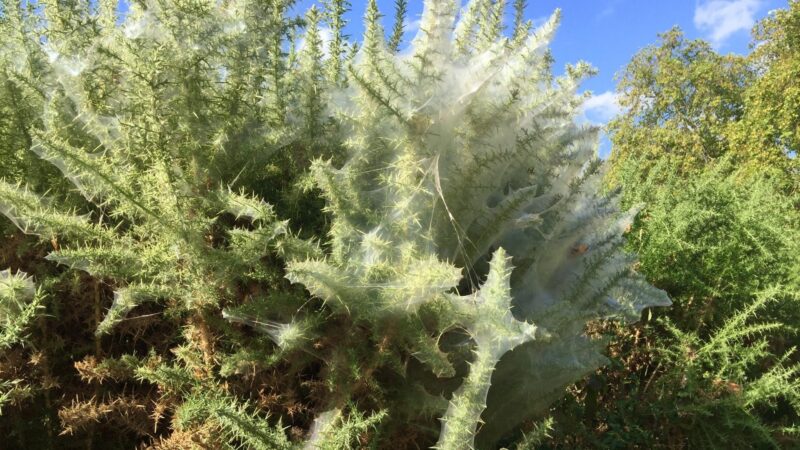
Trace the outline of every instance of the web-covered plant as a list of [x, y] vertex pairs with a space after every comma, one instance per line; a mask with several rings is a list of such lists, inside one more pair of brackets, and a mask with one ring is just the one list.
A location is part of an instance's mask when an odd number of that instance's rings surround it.
[[[66, 431], [73, 432], [99, 419], [127, 420], [130, 428], [167, 448], [182, 446], [193, 435], [209, 446], [290, 447], [281, 426], [290, 424], [294, 441], [312, 448], [348, 448], [406, 435], [421, 443], [438, 434], [437, 449], [493, 448], [514, 437], [525, 421], [541, 416], [566, 387], [603, 363], [599, 344], [584, 334], [590, 320], [615, 317], [636, 320], [644, 307], [669, 305], [669, 300], [632, 270], [634, 259], [620, 248], [635, 211], [619, 212], [616, 194], [601, 193], [602, 164], [596, 157], [597, 129], [574, 123], [581, 98], [575, 88], [591, 68], [581, 63], [554, 80], [546, 47], [558, 22], [558, 12], [538, 31], [522, 19], [523, 1], [516, 2], [513, 34], [503, 35], [504, 2], [473, 0], [460, 11], [455, 0], [428, 0], [417, 37], [401, 54], [396, 36], [386, 41], [375, 0], [368, 3], [363, 44], [354, 55], [342, 39], [344, 1], [332, 1], [307, 13], [302, 37], [286, 14], [291, 2], [150, 1], [132, 4], [130, 13], [119, 23], [114, 2], [45, 4], [44, 9], [4, 8], [4, 49], [25, 49], [23, 62], [11, 64], [5, 50], [4, 69], [19, 81], [13, 88], [43, 102], [42, 122], [26, 128], [33, 152], [57, 167], [86, 200], [68, 212], [53, 199], [16, 184], [0, 183], [0, 210], [26, 233], [38, 234], [54, 248], [46, 258], [109, 285], [114, 300], [98, 325], [94, 354], [75, 364], [83, 379], [96, 383], [131, 380], [156, 387], [136, 397], [115, 393], [102, 404], [90, 399], [58, 412]], [[305, 228], [316, 212], [287, 208], [288, 226], [264, 200], [294, 198], [286, 184], [266, 185], [260, 171], [273, 170], [296, 178], [313, 156], [310, 173], [332, 219], [326, 240], [317, 221], [310, 228], [323, 242], [322, 247], [288, 232]], [[136, 350], [104, 357], [102, 335], [112, 332], [146, 303], [171, 327], [146, 354]], [[142, 403], [152, 404], [155, 426], [167, 415], [171, 436], [131, 421]], [[319, 24], [329, 24], [335, 37], [324, 47]], [[269, 393], [298, 400], [280, 408]], [[282, 280], [282, 275], [310, 291], [312, 299]], [[399, 1], [396, 21], [402, 24], [405, 7]]]
[[37, 290], [31, 278], [23, 272], [12, 273], [9, 269], [0, 271], [0, 322], [3, 330], [0, 334], [0, 348], [7, 348], [14, 344], [24, 341], [26, 329], [37, 315], [37, 311], [41, 308], [42, 298], [41, 292]]
[[[17, 344], [25, 343], [27, 339], [27, 331], [36, 317], [41, 312], [43, 300], [43, 293], [35, 287], [34, 283], [28, 275], [20, 271], [13, 273], [7, 269], [0, 272], [0, 351], [5, 350]], [[0, 414], [4, 404], [29, 395], [30, 391], [22, 379], [2, 379], [0, 383]]]
[[[319, 45], [286, 51], [300, 22], [287, 18], [290, 2], [234, 2], [216, 6], [206, 2], [133, 2], [124, 18], [118, 17], [117, 2], [73, 2], [43, 4], [42, 9], [23, 3], [2, 5], [2, 71], [8, 83], [7, 91], [28, 99], [27, 107], [41, 106], [40, 119], [7, 123], [3, 131], [27, 136], [31, 152], [56, 167], [81, 196], [66, 194], [58, 188], [47, 196], [31, 188], [0, 180], [0, 211], [24, 233], [39, 235], [50, 248], [47, 260], [90, 275], [80, 290], [93, 292], [94, 315], [82, 318], [90, 327], [96, 327], [93, 350], [88, 354], [77, 344], [75, 364], [81, 376], [96, 386], [110, 381], [146, 381], [162, 390], [162, 397], [152, 397], [152, 389], [121, 394], [113, 388], [96, 388], [76, 403], [58, 411], [67, 434], [90, 428], [92, 422], [118, 415], [139, 435], [150, 436], [149, 427], [136, 423], [156, 401], [155, 410], [177, 411], [197, 390], [211, 395], [203, 401], [246, 414], [213, 376], [220, 369], [217, 351], [237, 342], [219, 343], [222, 306], [240, 301], [249, 292], [283, 283], [279, 255], [317, 251], [315, 246], [288, 233], [285, 222], [277, 219], [273, 207], [251, 194], [264, 179], [268, 163], [312, 142], [309, 128], [318, 134], [329, 125], [321, 123], [318, 104], [325, 96], [318, 93], [327, 76], [321, 64]], [[226, 428], [211, 406], [202, 419], [185, 422]], [[127, 345], [103, 337], [115, 332], [116, 325], [129, 323]], [[140, 324], [160, 316], [170, 330], [158, 332]], [[148, 356], [134, 350], [141, 346], [141, 333], [151, 333]], [[58, 292], [54, 310], [69, 309], [65, 292]], [[4, 322], [4, 336], [17, 330], [19, 320]], [[285, 158], [286, 163], [302, 164], [302, 157]], [[286, 297], [299, 296], [298, 290], [286, 290]], [[325, 155], [327, 148], [321, 143], [316, 150]]]
[[346, 128], [349, 159], [340, 169], [321, 159], [311, 168], [333, 214], [329, 255], [325, 260], [293, 261], [288, 266], [290, 280], [301, 282], [333, 309], [369, 324], [386, 339], [425, 363], [438, 376], [452, 376], [455, 369], [438, 342], [445, 332], [463, 328], [475, 345], [468, 374], [449, 402], [438, 448], [470, 448], [479, 423], [478, 448], [489, 448], [529, 417], [543, 413], [564, 387], [603, 363], [598, 345], [584, 336], [585, 324], [594, 319], [617, 316], [637, 319], [643, 307], [669, 305], [666, 295], [650, 286], [631, 269], [633, 258], [620, 248], [635, 211], [618, 212], [616, 196], [600, 194], [601, 164], [596, 155], [597, 129], [574, 124], [574, 115], [582, 99], [574, 93], [578, 82], [590, 69], [584, 64], [569, 68], [564, 76], [553, 81], [546, 46], [558, 22], [558, 12], [536, 33], [519, 18], [512, 37], [502, 36], [503, 3], [472, 1], [459, 13], [456, 1], [427, 1], [420, 31], [408, 51], [396, 56], [385, 44], [375, 1], [369, 2], [363, 46], [349, 72], [352, 88], [342, 93], [335, 112]]

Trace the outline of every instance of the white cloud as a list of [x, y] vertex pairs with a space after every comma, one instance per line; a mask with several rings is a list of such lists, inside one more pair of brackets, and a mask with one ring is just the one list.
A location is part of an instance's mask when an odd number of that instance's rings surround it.
[[[619, 95], [611, 91], [606, 91], [588, 98], [583, 104], [580, 109], [580, 114], [577, 118], [578, 123], [586, 123], [598, 126], [604, 126], [612, 119], [623, 112], [623, 109], [619, 103]], [[598, 152], [600, 158], [605, 159], [609, 156], [611, 149], [611, 145], [608, 137], [605, 132], [601, 128]]]
[[618, 96], [615, 92], [607, 91], [600, 94], [592, 96], [583, 103], [581, 110], [587, 121], [596, 124], [604, 124], [622, 112], [622, 107], [619, 105]]
[[694, 17], [694, 24], [696, 28], [707, 33], [707, 36], [714, 46], [721, 47], [729, 37], [740, 31], [749, 31], [755, 23], [755, 15], [762, 5], [764, 0], [708, 0], [697, 4]]
[[409, 34], [413, 33], [415, 34], [419, 31], [421, 23], [421, 18], [417, 18], [413, 20], [405, 19], [404, 24], [404, 34]]
[[616, 11], [617, 7], [620, 4], [621, 0], [611, 0], [606, 3], [606, 5], [600, 12], [596, 17], [596, 20], [601, 20], [609, 17], [613, 15]]

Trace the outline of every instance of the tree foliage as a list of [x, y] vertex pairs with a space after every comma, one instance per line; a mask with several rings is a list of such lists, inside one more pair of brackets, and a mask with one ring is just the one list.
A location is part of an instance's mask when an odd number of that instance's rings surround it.
[[[796, 132], [797, 120], [792, 103], [794, 85], [789, 71], [796, 67], [797, 56], [784, 49], [785, 44], [780, 36], [791, 28], [791, 20], [796, 20], [798, 5], [794, 1], [788, 10], [782, 10], [759, 25], [757, 46], [751, 55], [719, 54], [706, 42], [699, 40], [687, 40], [679, 29], [675, 28], [661, 35], [659, 43], [637, 53], [619, 76], [620, 104], [625, 111], [608, 125], [614, 149], [611, 156], [612, 176], [627, 158], [658, 160], [669, 157], [675, 170], [687, 176], [720, 158], [729, 157], [746, 172], [783, 171], [786, 183], [796, 185], [797, 161], [793, 156], [798, 144], [790, 137]], [[641, 173], [646, 177], [648, 167], [644, 165]]]
[[743, 88], [753, 76], [745, 58], [735, 55], [719, 55], [704, 41], [687, 41], [679, 29], [675, 28], [659, 36], [660, 42], [637, 53], [619, 76], [620, 104], [625, 111], [608, 125], [613, 142], [612, 166], [618, 166], [620, 161], [630, 157], [655, 159], [666, 157], [671, 158], [671, 166], [682, 172], [695, 169], [727, 153], [730, 145], [724, 133], [729, 124], [740, 119], [743, 114]]
[[800, 148], [800, 87], [796, 81], [800, 75], [800, 42], [797, 37], [800, 32], [800, 3], [795, 0], [791, 0], [786, 9], [778, 9], [755, 27], [754, 34], [753, 51], [749, 58], [752, 65], [759, 75], [745, 90], [745, 109], [742, 119], [731, 130], [731, 141], [743, 158], [755, 158], [759, 164], [759, 168], [775, 167], [787, 170], [796, 180], [798, 175], [798, 164], [797, 153]]

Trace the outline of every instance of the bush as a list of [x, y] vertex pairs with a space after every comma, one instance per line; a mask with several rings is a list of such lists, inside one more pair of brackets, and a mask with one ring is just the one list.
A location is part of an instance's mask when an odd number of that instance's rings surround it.
[[[583, 98], [575, 94], [579, 81], [593, 70], [584, 63], [568, 67], [565, 75], [554, 80], [546, 47], [558, 21], [558, 12], [535, 34], [518, 1], [514, 34], [502, 35], [503, 2], [471, 1], [459, 16], [456, 1], [426, 1], [420, 32], [405, 56], [386, 42], [375, 0], [368, 3], [363, 44], [356, 53], [342, 40], [344, 1], [327, 2], [324, 12], [312, 7], [302, 21], [287, 17], [291, 1], [206, 3], [193, 1], [136, 2], [123, 20], [112, 1], [49, 3], [38, 9], [9, 7], [4, 12], [3, 68], [18, 98], [29, 98], [41, 120], [3, 123], [30, 134], [30, 150], [60, 171], [82, 198], [64, 203], [65, 193], [17, 183], [24, 171], [0, 184], [0, 209], [22, 232], [42, 238], [29, 261], [10, 255], [10, 264], [29, 266], [51, 301], [29, 349], [16, 347], [4, 355], [5, 372], [22, 373], [41, 408], [21, 399], [13, 404], [15, 417], [36, 417], [28, 423], [2, 423], [18, 444], [65, 447], [102, 445], [128, 448], [134, 445], [281, 448], [297, 445], [328, 448], [434, 445], [439, 449], [492, 448], [519, 440], [535, 443], [549, 426], [528, 428], [569, 385], [603, 364], [602, 343], [585, 335], [586, 325], [599, 318], [637, 321], [643, 308], [669, 305], [669, 299], [632, 269], [636, 259], [624, 251], [624, 235], [637, 210], [619, 211], [617, 192], [601, 193], [602, 164], [596, 157], [597, 129], [573, 122]], [[335, 35], [325, 49], [320, 30], [326, 21]], [[25, 369], [25, 360], [38, 364], [41, 375]]]

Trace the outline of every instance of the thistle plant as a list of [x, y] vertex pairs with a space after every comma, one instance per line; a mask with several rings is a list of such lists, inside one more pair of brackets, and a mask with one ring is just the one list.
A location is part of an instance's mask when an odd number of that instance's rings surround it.
[[9, 347], [25, 339], [25, 331], [42, 307], [43, 294], [37, 290], [31, 278], [23, 272], [19, 271], [13, 274], [9, 269], [0, 271], [0, 325], [2, 325], [2, 333], [0, 333], [0, 349]]
[[[243, 277], [262, 281], [269, 277], [260, 261], [277, 237], [286, 234], [286, 223], [277, 219], [270, 204], [231, 187], [249, 166], [306, 135], [287, 126], [284, 85], [294, 89], [307, 82], [306, 65], [300, 64], [290, 81], [283, 47], [290, 24], [284, 16], [289, 4], [280, 2], [270, 6], [241, 3], [220, 6], [149, 3], [144, 7], [134, 4], [122, 25], [117, 27], [114, 5], [101, 3], [95, 11], [87, 4], [47, 5], [48, 27], [28, 29], [35, 17], [9, 7], [10, 31], [46, 42], [27, 55], [29, 61], [48, 62], [40, 75], [45, 106], [42, 127], [31, 129], [31, 151], [58, 168], [91, 205], [87, 214], [61, 212], [51, 201], [28, 190], [5, 183], [0, 186], [0, 210], [24, 232], [65, 240], [68, 246], [57, 245], [47, 259], [121, 284], [98, 332], [106, 332], [139, 302], [163, 298], [184, 298], [183, 306], [192, 311], [219, 304], [232, 280]], [[238, 224], [222, 234], [218, 232], [225, 215]], [[75, 8], [69, 23], [62, 8]], [[319, 50], [310, 45], [301, 57]]]
[[[45, 293], [35, 285], [31, 277], [22, 271], [17, 271], [13, 274], [10, 269], [0, 271], [0, 353], [18, 345], [26, 346], [30, 345], [28, 332], [34, 323], [35, 319], [43, 313]], [[4, 405], [8, 403], [17, 403], [31, 396], [33, 390], [28, 381], [20, 378], [3, 379], [0, 379], [0, 415]]]
[[[93, 291], [94, 316], [82, 319], [95, 328], [94, 351], [76, 364], [88, 380], [102, 384], [106, 379], [140, 381], [142, 396], [122, 403], [115, 398], [96, 406], [97, 388], [76, 405], [65, 406], [59, 413], [67, 433], [119, 410], [145, 410], [150, 384], [170, 394], [157, 401], [162, 409], [176, 411], [198, 391], [229, 398], [217, 378], [220, 347], [227, 349], [218, 323], [223, 305], [239, 303], [253, 285], [264, 287], [283, 284], [279, 260], [284, 255], [304, 256], [318, 251], [313, 243], [295, 238], [270, 204], [254, 194], [269, 162], [311, 142], [309, 130], [326, 129], [315, 104], [326, 97], [314, 94], [326, 81], [321, 66], [319, 42], [297, 49], [295, 31], [301, 22], [287, 18], [290, 2], [253, 3], [149, 2], [132, 4], [123, 21], [116, 14], [116, 2], [72, 2], [47, 4], [40, 10], [12, 4], [2, 6], [2, 69], [9, 82], [7, 89], [41, 107], [39, 121], [7, 123], [5, 131], [18, 131], [30, 137], [29, 151], [62, 173], [78, 195], [54, 188], [48, 195], [34, 190], [43, 186], [0, 181], [0, 211], [24, 233], [37, 235], [50, 247], [46, 259], [64, 268], [91, 276], [87, 290]], [[116, 326], [150, 316], [159, 316], [174, 329], [160, 338], [172, 343], [145, 358], [129, 347], [125, 356], [103, 337], [117, 332]], [[209, 404], [226, 404], [244, 422], [254, 422], [246, 406], [208, 400]], [[218, 425], [224, 421], [214, 411], [200, 422]], [[128, 427], [143, 435], [149, 427], [134, 424]], [[8, 324], [3, 335], [15, 332], [18, 320]], [[183, 356], [163, 358], [162, 350]], [[284, 158], [294, 164], [302, 164], [302, 158]], [[86, 411], [106, 410], [96, 417]]]
[[339, 168], [323, 159], [313, 163], [312, 171], [333, 217], [329, 241], [330, 253], [324, 260], [291, 261], [287, 268], [290, 280], [302, 283], [332, 309], [364, 323], [428, 366], [438, 377], [454, 376], [454, 366], [439, 344], [442, 336], [453, 329], [464, 329], [474, 345], [468, 373], [451, 397], [437, 448], [491, 448], [528, 418], [543, 413], [564, 387], [601, 365], [600, 344], [585, 337], [584, 329], [591, 320], [613, 317], [636, 319], [644, 307], [669, 305], [666, 294], [650, 286], [632, 270], [633, 258], [622, 250], [623, 234], [637, 211], [619, 212], [616, 193], [601, 194], [602, 163], [596, 157], [597, 129], [573, 122], [582, 97], [575, 94], [581, 78], [592, 71], [586, 64], [568, 67], [565, 76], [553, 80], [546, 46], [558, 24], [558, 11], [537, 32], [529, 33], [530, 24], [519, 20], [511, 38], [502, 35], [503, 2], [470, 1], [459, 15], [455, 1], [426, 1], [420, 30], [407, 54], [397, 55], [386, 44], [375, 1], [368, 2], [362, 48], [348, 71], [350, 83], [334, 113], [344, 126], [349, 160]]

